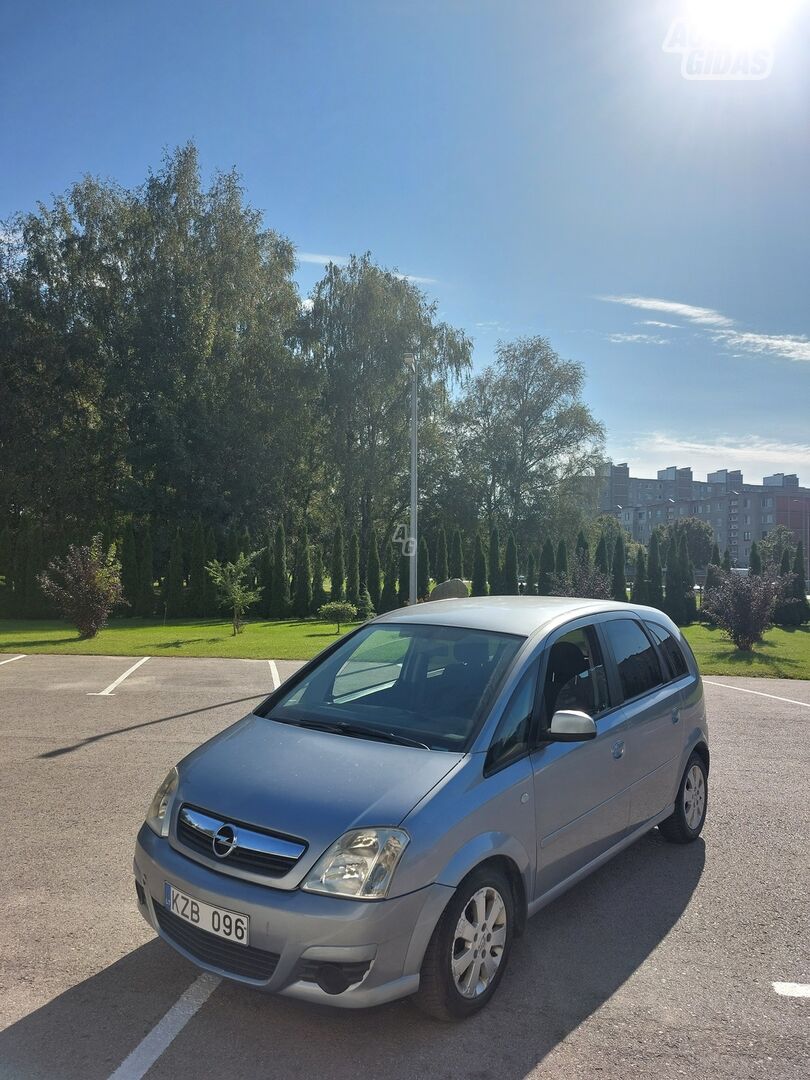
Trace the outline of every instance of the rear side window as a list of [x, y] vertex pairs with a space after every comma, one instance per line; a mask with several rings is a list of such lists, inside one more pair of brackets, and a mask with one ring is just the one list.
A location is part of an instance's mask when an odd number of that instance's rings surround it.
[[689, 668], [682, 650], [672, 634], [664, 626], [646, 621], [645, 625], [655, 640], [659, 645], [668, 665], [673, 679], [677, 679], [689, 673]]
[[664, 682], [663, 675], [656, 651], [652, 643], [638, 623], [630, 619], [619, 619], [609, 621], [603, 624], [603, 629], [609, 641], [616, 663], [624, 699], [629, 700], [650, 691]]

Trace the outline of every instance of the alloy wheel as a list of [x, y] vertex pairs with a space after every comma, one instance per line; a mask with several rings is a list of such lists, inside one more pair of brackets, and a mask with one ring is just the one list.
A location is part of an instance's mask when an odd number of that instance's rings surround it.
[[703, 816], [706, 800], [706, 787], [704, 775], [699, 765], [693, 763], [687, 775], [683, 793], [683, 809], [686, 822], [689, 828], [694, 830], [699, 826]]
[[471, 896], [458, 921], [453, 938], [451, 965], [454, 984], [464, 998], [476, 998], [487, 990], [500, 966], [506, 942], [507, 926], [506, 906], [499, 891], [489, 885], [478, 890]]

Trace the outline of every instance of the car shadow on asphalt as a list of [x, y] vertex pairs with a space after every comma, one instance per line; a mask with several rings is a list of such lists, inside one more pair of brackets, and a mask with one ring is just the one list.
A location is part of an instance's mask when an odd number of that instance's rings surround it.
[[[530, 920], [525, 935], [515, 943], [508, 970], [497, 995], [484, 1011], [466, 1023], [449, 1025], [429, 1020], [404, 1001], [362, 1012], [307, 1005], [281, 997], [269, 997], [226, 980], [150, 1071], [150, 1077], [240, 1078], [271, 1077], [387, 1078], [475, 1078], [479, 1080], [521, 1080], [575, 1029], [613, 997], [676, 926], [700, 880], [705, 860], [704, 840], [682, 847], [665, 843], [656, 830]], [[0, 1033], [0, 1076], [94, 1080], [110, 1075], [194, 979], [198, 971], [161, 941], [154, 940], [70, 989]], [[661, 1010], [666, 1010], [666, 993], [661, 989]], [[632, 1021], [632, 1008], [623, 1017]]]

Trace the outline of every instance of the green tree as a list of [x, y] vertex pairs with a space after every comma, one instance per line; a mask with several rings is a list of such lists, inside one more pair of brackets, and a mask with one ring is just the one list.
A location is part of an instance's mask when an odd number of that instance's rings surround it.
[[424, 535], [420, 537], [418, 548], [417, 583], [417, 593], [419, 599], [424, 599], [429, 595], [430, 589], [430, 564], [429, 553], [426, 541]]
[[552, 591], [556, 569], [555, 551], [553, 543], [549, 536], [547, 537], [541, 550], [538, 580], [538, 595], [550, 595]]
[[724, 572], [728, 573], [731, 569], [731, 557], [730, 552], [727, 547], [724, 551], [722, 562], [722, 568]]
[[690, 558], [688, 540], [688, 534], [686, 530], [680, 530], [678, 546], [679, 570], [682, 590], [684, 598], [683, 603], [683, 619], [685, 624], [693, 622], [697, 616], [696, 601], [694, 586], [695, 585], [694, 568]]
[[360, 564], [359, 537], [355, 530], [350, 537], [348, 549], [346, 595], [347, 601], [358, 609], [360, 602]]
[[181, 530], [176, 528], [171, 542], [168, 567], [164, 583], [164, 591], [163, 598], [167, 618], [176, 618], [183, 615], [184, 601], [183, 578], [183, 551]]
[[627, 602], [626, 561], [626, 555], [623, 534], [619, 533], [616, 537], [613, 555], [611, 573], [612, 596], [614, 600]]
[[486, 559], [483, 544], [480, 533], [478, 531], [475, 536], [474, 547], [473, 567], [471, 585], [471, 591], [473, 596], [486, 596], [488, 591], [487, 584], [487, 572]]
[[137, 614], [144, 618], [151, 618], [154, 612], [155, 600], [154, 584], [155, 580], [153, 547], [150, 524], [148, 520], [140, 528], [140, 540], [138, 561], [140, 576], [140, 586], [138, 595]]
[[[203, 615], [207, 618], [214, 616], [218, 609], [218, 601], [217, 588], [207, 571], [203, 581]], [[213, 528], [209, 527], [205, 533], [205, 550], [206, 562], [211, 562], [216, 559], [217, 551], [217, 544]], [[268, 557], [269, 555], [269, 537], [268, 539]]]
[[780, 524], [768, 532], [759, 543], [760, 556], [764, 567], [773, 569], [780, 567], [785, 549], [789, 552], [789, 558], [792, 562], [794, 547], [794, 539], [792, 531], [785, 526]]
[[207, 564], [206, 569], [217, 589], [223, 606], [227, 606], [231, 610], [233, 632], [234, 636], [242, 632], [244, 627], [243, 622], [245, 613], [251, 605], [260, 599], [261, 593], [259, 589], [251, 588], [247, 580], [251, 575], [253, 556], [246, 553], [240, 553], [235, 563], [213, 561]]
[[518, 586], [518, 576], [517, 549], [514, 534], [510, 532], [507, 539], [504, 562], [502, 573], [502, 587], [505, 595], [518, 595], [519, 591]]
[[647, 582], [648, 604], [664, 611], [663, 576], [661, 561], [660, 540], [658, 532], [653, 530], [650, 542], [649, 549]]
[[331, 580], [330, 599], [337, 602], [345, 599], [345, 566], [343, 532], [339, 523], [335, 529], [333, 538], [331, 568]]
[[538, 595], [537, 574], [534, 551], [530, 551], [527, 562], [526, 583], [526, 595], [530, 595], [534, 596]]
[[312, 562], [311, 609], [316, 612], [326, 603], [328, 599], [324, 584], [324, 567], [322, 551], [320, 545], [315, 545], [313, 549]]
[[568, 570], [568, 560], [567, 547], [565, 539], [561, 538], [557, 547], [556, 560], [556, 564], [555, 568], [557, 573], [566, 574]]
[[295, 577], [294, 613], [300, 618], [306, 618], [312, 611], [312, 573], [309, 547], [308, 530], [304, 525], [298, 537], [298, 542], [296, 554]]
[[721, 567], [721, 558], [717, 542], [715, 541], [713, 545], [709, 560], [709, 565], [713, 565], [717, 567]]
[[497, 524], [491, 526], [490, 533], [488, 558], [489, 570], [489, 592], [493, 595], [502, 593], [502, 580], [500, 534]]
[[235, 523], [229, 529], [226, 540], [226, 555], [228, 560], [233, 564], [235, 564], [241, 552], [240, 535]]
[[366, 572], [366, 584], [374, 611], [380, 611], [381, 587], [381, 570], [376, 529], [372, 527], [369, 535]]
[[644, 605], [648, 604], [648, 590], [646, 560], [645, 553], [643, 547], [639, 546], [636, 553], [635, 572], [632, 588], [632, 603], [640, 605]]
[[336, 633], [340, 635], [340, 629], [341, 625], [352, 621], [356, 619], [358, 614], [356, 607], [345, 601], [330, 601], [322, 606], [318, 611], [318, 617], [323, 621], [336, 623], [337, 628]]
[[395, 610], [398, 606], [397, 579], [397, 558], [394, 549], [389, 545], [387, 551], [383, 589], [378, 610], [383, 613]]
[[437, 534], [436, 544], [434, 578], [437, 584], [449, 579], [449, 568], [447, 543], [445, 529], [441, 525]]
[[756, 575], [761, 575], [763, 567], [758, 545], [756, 541], [753, 541], [749, 553], [749, 573]]
[[597, 570], [605, 576], [610, 576], [610, 561], [608, 555], [606, 538], [604, 533], [601, 533], [596, 547], [594, 563]]
[[205, 570], [206, 558], [205, 534], [201, 519], [197, 517], [192, 528], [191, 537], [189, 565], [189, 579], [187, 603], [187, 614], [196, 617], [201, 617], [205, 615], [205, 581], [208, 576]]
[[122, 595], [128, 606], [125, 610], [128, 615], [136, 615], [140, 585], [140, 576], [136, 538], [131, 518], [129, 519], [124, 528], [121, 550], [121, 567]]
[[273, 549], [273, 572], [271, 598], [272, 602], [271, 618], [282, 619], [287, 616], [290, 606], [290, 586], [287, 565], [286, 536], [283, 522], [279, 521], [276, 528]]
[[270, 619], [273, 608], [272, 596], [273, 582], [274, 550], [272, 533], [268, 531], [265, 537], [265, 544], [258, 555], [258, 584], [261, 594], [259, 604], [259, 612], [263, 618]]
[[576, 559], [581, 562], [583, 560], [589, 563], [590, 559], [590, 549], [588, 541], [585, 535], [584, 531], [580, 530], [576, 538], [575, 553]]
[[449, 571], [449, 577], [454, 578], [464, 579], [464, 571], [463, 548], [462, 537], [460, 529], [456, 528], [453, 533], [452, 537], [448, 569]]
[[800, 539], [794, 555], [793, 570], [793, 582], [792, 595], [796, 602], [793, 615], [793, 624], [798, 626], [810, 621], [810, 604], [807, 599], [807, 584], [805, 574], [804, 544]]

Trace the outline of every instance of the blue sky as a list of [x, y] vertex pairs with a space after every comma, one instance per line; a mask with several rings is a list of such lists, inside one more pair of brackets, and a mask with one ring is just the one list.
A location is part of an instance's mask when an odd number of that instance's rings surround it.
[[669, 464], [742, 468], [749, 481], [773, 471], [796, 471], [810, 484], [810, 63], [810, 4], [795, 0], [764, 0], [753, 14], [761, 20], [744, 46], [770, 46], [770, 75], [750, 82], [684, 79], [681, 56], [662, 48], [673, 23], [694, 29], [694, 0], [566, 0], [562, 2], [288, 2], [284, 0], [40, 3], [2, 2], [0, 218], [62, 190], [86, 171], [136, 185], [167, 148], [196, 139], [205, 169], [239, 167], [250, 199], [301, 252], [299, 279], [305, 292], [322, 272], [317, 258], [370, 250], [378, 261], [424, 279], [444, 318], [473, 335], [477, 367], [491, 360], [497, 339], [543, 333], [562, 355], [582, 361], [587, 371], [586, 399], [608, 430], [608, 451], [642, 475]]

